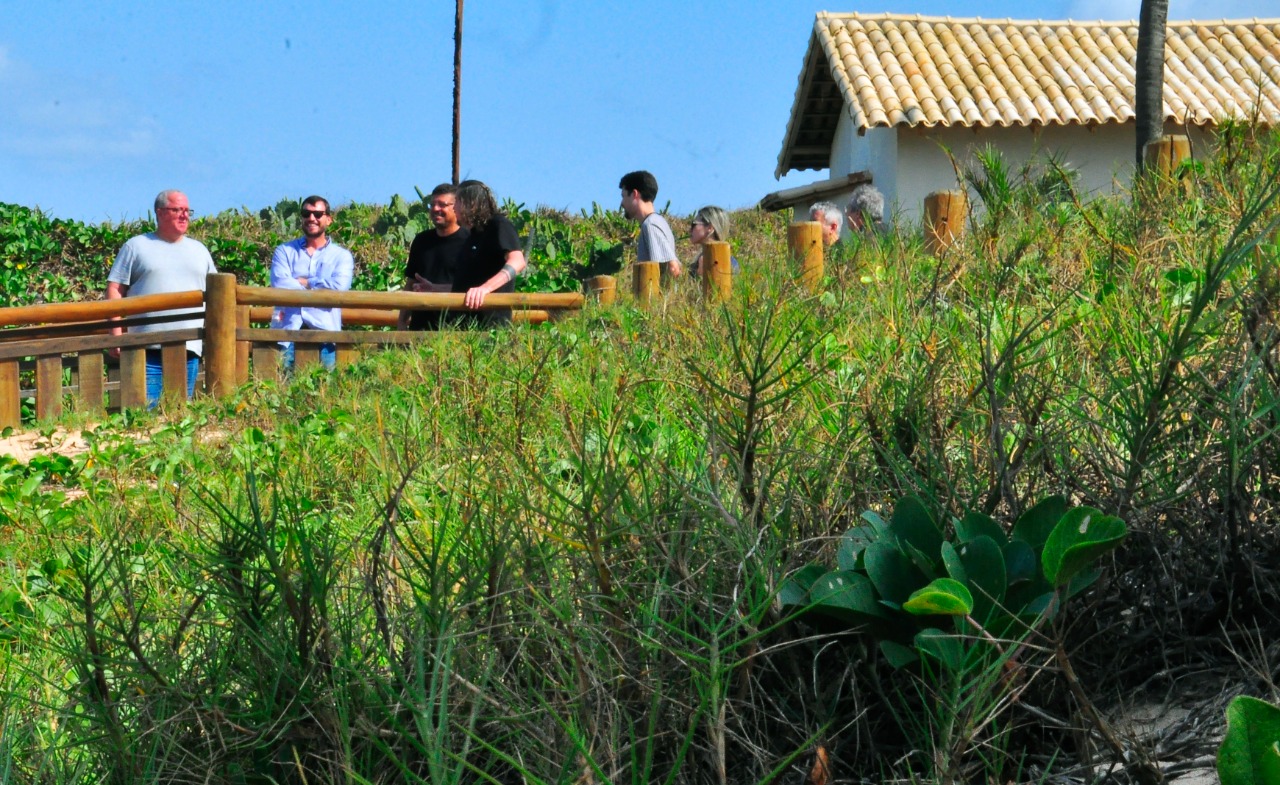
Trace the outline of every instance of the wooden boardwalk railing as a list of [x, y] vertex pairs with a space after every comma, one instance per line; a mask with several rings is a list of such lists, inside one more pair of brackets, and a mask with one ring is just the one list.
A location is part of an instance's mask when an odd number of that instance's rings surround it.
[[[34, 357], [36, 417], [41, 420], [62, 416], [64, 399], [64, 367], [71, 362], [79, 381], [73, 391], [78, 411], [103, 413], [106, 365], [104, 350], [120, 349], [119, 403], [122, 408], [146, 407], [145, 362], [147, 347], [161, 347], [165, 396], [181, 399], [187, 394], [185, 341], [202, 339], [205, 388], [210, 395], [225, 395], [252, 376], [271, 379], [279, 375], [278, 342], [295, 341], [295, 362], [299, 369], [318, 362], [322, 343], [338, 345], [338, 364], [349, 362], [361, 345], [408, 344], [432, 339], [434, 334], [421, 332], [280, 330], [254, 328], [251, 324], [270, 320], [271, 308], [295, 306], [342, 307], [345, 326], [395, 326], [400, 308], [464, 311], [464, 294], [298, 291], [236, 285], [233, 274], [216, 274], [208, 276], [205, 290], [100, 301], [0, 308], [0, 428], [21, 426], [21, 380]], [[581, 309], [584, 297], [576, 293], [489, 294], [482, 309], [516, 308], [516, 321], [543, 321], [554, 313]], [[140, 326], [190, 319], [190, 314], [147, 316], [142, 314], [179, 309], [197, 309], [205, 307], [205, 327], [110, 335], [111, 328]]]

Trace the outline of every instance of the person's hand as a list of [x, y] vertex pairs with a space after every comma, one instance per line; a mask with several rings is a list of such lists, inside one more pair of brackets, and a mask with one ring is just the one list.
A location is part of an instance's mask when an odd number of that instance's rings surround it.
[[118, 360], [121, 355], [121, 347], [112, 347], [107, 350], [107, 355], [112, 358]]
[[304, 277], [299, 277], [295, 280], [304, 288], [309, 288], [309, 280]]
[[683, 268], [679, 260], [673, 259], [669, 262], [668, 270], [671, 276], [675, 277], [679, 277], [682, 273]]
[[483, 303], [487, 293], [482, 287], [475, 287], [468, 290], [465, 295], [464, 302], [465, 306], [471, 309], [479, 309]]

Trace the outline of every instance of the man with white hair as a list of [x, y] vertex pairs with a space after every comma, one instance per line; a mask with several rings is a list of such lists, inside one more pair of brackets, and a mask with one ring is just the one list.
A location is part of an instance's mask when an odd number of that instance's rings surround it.
[[809, 210], [810, 220], [817, 222], [822, 226], [823, 245], [829, 249], [839, 240], [843, 221], [841, 211], [834, 203], [826, 201], [813, 204]]
[[862, 183], [855, 188], [847, 204], [846, 215], [851, 231], [862, 232], [869, 237], [880, 236], [888, 231], [884, 221], [885, 200], [882, 193], [870, 183]]
[[[106, 294], [108, 300], [152, 294], [205, 290], [207, 275], [217, 271], [210, 253], [202, 243], [187, 236], [192, 214], [186, 194], [176, 190], [164, 190], [154, 200], [156, 231], [130, 238], [121, 248], [109, 273]], [[158, 345], [146, 350], [145, 360], [146, 396], [149, 407], [154, 408], [159, 401], [163, 384], [162, 352]], [[154, 332], [204, 326], [203, 310], [185, 311], [181, 310], [143, 314], [149, 316], [191, 313], [190, 319], [129, 327], [131, 333]], [[187, 341], [187, 395], [193, 395], [202, 349], [202, 340]], [[124, 328], [112, 328], [112, 334], [120, 335]]]

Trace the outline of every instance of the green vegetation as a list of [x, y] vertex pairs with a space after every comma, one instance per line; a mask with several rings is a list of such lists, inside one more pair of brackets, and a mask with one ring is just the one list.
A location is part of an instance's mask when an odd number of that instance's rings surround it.
[[1248, 696], [1237, 696], [1228, 707], [1228, 731], [1218, 755], [1218, 772], [1223, 785], [1262, 785], [1280, 781], [1280, 708]]
[[[0, 202], [0, 304], [13, 305], [102, 298], [107, 274], [121, 245], [130, 237], [155, 228], [149, 220], [96, 225], [52, 218], [38, 210]], [[526, 241], [531, 270], [517, 282], [523, 291], [578, 291], [581, 277], [615, 271], [622, 264], [622, 243], [635, 232], [621, 216], [593, 206], [593, 213], [575, 217], [544, 208], [532, 211], [509, 200], [502, 207]], [[402, 287], [409, 246], [415, 234], [431, 227], [426, 200], [411, 203], [395, 195], [387, 206], [355, 204], [336, 206], [330, 233], [341, 244], [352, 250], [358, 264], [352, 288], [370, 291], [396, 290]], [[244, 284], [268, 286], [270, 259], [275, 246], [301, 235], [298, 202], [284, 200], [255, 214], [245, 209], [195, 219], [190, 234], [206, 244], [221, 272], [232, 272]]]
[[[1116, 728], [1106, 708], [1141, 691], [1182, 694], [1249, 640], [1278, 640], [1280, 373], [1275, 362], [1280, 143], [1235, 130], [1185, 191], [1157, 181], [1139, 182], [1130, 198], [1082, 202], [1054, 165], [1001, 173], [990, 156], [969, 176], [994, 206], [942, 260], [926, 256], [910, 233], [855, 244], [829, 269], [824, 294], [809, 298], [793, 282], [785, 258], [785, 215], [735, 214], [736, 296], [727, 308], [705, 308], [687, 282], [651, 311], [624, 303], [537, 328], [448, 333], [414, 350], [370, 354], [338, 374], [304, 373], [285, 386], [261, 383], [164, 417], [131, 412], [87, 431], [90, 449], [79, 456], [0, 464], [0, 738], [0, 781], [55, 783], [235, 782], [629, 783], [862, 782], [1157, 782], [1166, 761], [1212, 750], [1169, 749]], [[601, 264], [629, 229], [610, 212], [573, 218], [532, 211], [548, 280]], [[382, 246], [401, 254], [416, 207], [350, 207], [339, 220], [367, 267]], [[287, 207], [252, 216], [219, 216], [200, 223], [206, 239], [221, 231], [220, 264], [240, 252], [259, 269]], [[1221, 673], [1243, 692], [1275, 687], [1264, 642], [1253, 668]], [[814, 590], [829, 568], [866, 581], [857, 598]], [[78, 258], [45, 249], [49, 275], [76, 282]], [[398, 263], [389, 249], [382, 282], [393, 286]]]

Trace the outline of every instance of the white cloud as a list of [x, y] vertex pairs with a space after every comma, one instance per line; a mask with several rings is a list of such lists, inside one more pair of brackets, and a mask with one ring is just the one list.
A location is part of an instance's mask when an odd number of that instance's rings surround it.
[[99, 77], [38, 71], [11, 55], [8, 47], [0, 46], [0, 104], [8, 110], [0, 114], [0, 155], [64, 168], [143, 158], [157, 150], [160, 130], [155, 120], [132, 105]]

